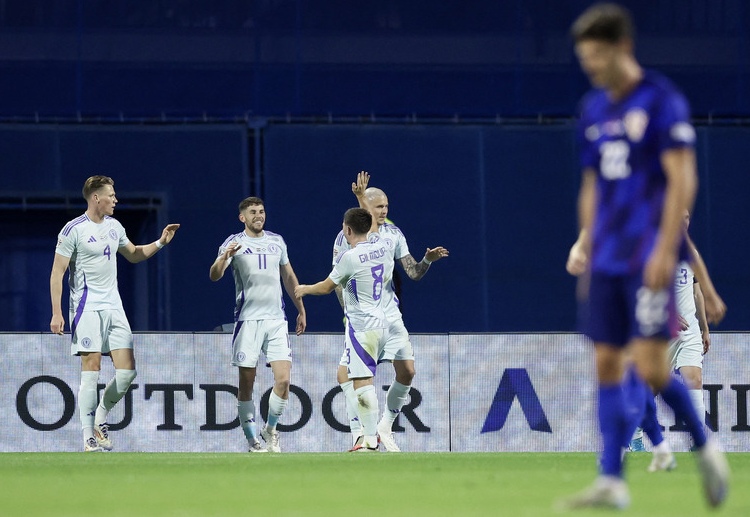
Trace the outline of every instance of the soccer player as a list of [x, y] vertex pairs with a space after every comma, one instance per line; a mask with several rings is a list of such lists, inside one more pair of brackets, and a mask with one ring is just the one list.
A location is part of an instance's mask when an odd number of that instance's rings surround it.
[[697, 186], [694, 146], [695, 132], [690, 123], [688, 102], [669, 80], [654, 72], [644, 71], [634, 57], [633, 28], [630, 13], [619, 5], [609, 3], [592, 5], [577, 18], [571, 30], [579, 63], [595, 89], [583, 99], [579, 130], [583, 175], [578, 202], [581, 229], [577, 240], [571, 248], [566, 268], [570, 274], [584, 275], [579, 284], [579, 295], [586, 297], [585, 332], [593, 341], [598, 382], [598, 418], [603, 444], [600, 475], [591, 488], [565, 501], [568, 507], [604, 506], [623, 509], [631, 500], [623, 476], [621, 448], [632, 435], [622, 388], [627, 345], [639, 376], [661, 394], [666, 403], [687, 426], [697, 448], [698, 463], [708, 504], [718, 507], [727, 495], [729, 467], [717, 444], [708, 440], [685, 387], [670, 374], [667, 352], [671, 323], [675, 321], [673, 281], [679, 254], [684, 253], [681, 219], [683, 210], [692, 208]]
[[299, 285], [295, 291], [296, 296], [329, 294], [339, 285], [343, 286], [343, 298], [346, 316], [345, 346], [346, 370], [356, 398], [356, 413], [362, 428], [362, 434], [351, 450], [357, 452], [378, 451], [377, 420], [379, 405], [373, 381], [377, 365], [382, 359], [388, 336], [389, 323], [384, 312], [385, 286], [390, 282], [394, 265], [392, 255], [388, 252], [386, 243], [380, 238], [368, 239], [368, 235], [374, 228], [373, 218], [367, 210], [360, 208], [353, 208], [346, 211], [342, 226], [342, 232], [350, 248], [338, 256], [331, 272], [327, 278], [313, 285]]
[[[386, 405], [377, 428], [382, 443], [387, 452], [401, 452], [392, 434], [392, 425], [406, 402], [415, 373], [413, 349], [399, 309], [399, 301], [395, 293], [393, 282], [388, 282], [384, 287], [384, 308], [389, 324], [389, 337], [382, 360], [392, 362], [396, 376], [386, 395]], [[398, 227], [385, 221], [389, 208], [388, 199], [383, 191], [373, 187], [367, 188], [370, 178], [369, 173], [363, 171], [358, 174], [356, 183], [352, 183], [352, 191], [357, 198], [361, 207], [366, 209], [371, 213], [377, 226], [378, 235], [385, 244], [394, 261], [398, 260], [409, 278], [416, 281], [420, 280], [430, 268], [431, 263], [449, 255], [448, 250], [441, 246], [426, 250], [424, 258], [418, 263], [410, 254], [406, 238]], [[345, 395], [346, 407], [354, 444], [362, 433], [355, 409], [357, 403], [352, 384], [347, 375], [345, 354], [337, 370], [337, 380]], [[340, 254], [350, 248], [341, 231], [334, 242], [333, 255], [334, 264]], [[336, 291], [340, 304], [344, 307], [341, 286], [337, 286]]]
[[[216, 259], [210, 268], [210, 279], [215, 282], [222, 278], [227, 267], [231, 265], [235, 283], [235, 325], [233, 339], [232, 365], [238, 367], [238, 416], [251, 453], [281, 452], [279, 434], [276, 428], [279, 420], [288, 404], [292, 359], [281, 282], [294, 303], [298, 312], [295, 331], [300, 336], [306, 328], [306, 314], [303, 302], [293, 295], [298, 281], [288, 257], [286, 244], [281, 235], [265, 230], [266, 214], [263, 201], [256, 197], [248, 197], [239, 203], [239, 219], [244, 225], [243, 231], [229, 236], [220, 247]], [[274, 376], [274, 384], [269, 400], [268, 420], [259, 433], [268, 447], [263, 449], [258, 438], [256, 424], [256, 408], [252, 398], [257, 366], [262, 350]]]
[[677, 307], [681, 328], [678, 337], [670, 341], [668, 352], [671, 368], [682, 376], [688, 389], [689, 396], [702, 423], [705, 418], [705, 407], [703, 395], [702, 367], [703, 357], [710, 349], [710, 339], [706, 309], [706, 302], [718, 304], [725, 309], [723, 302], [718, 296], [698, 252], [688, 234], [690, 215], [689, 210], [684, 210], [682, 219], [685, 239], [692, 253], [691, 261], [681, 261], [678, 265], [675, 277], [675, 286]]
[[[63, 334], [65, 323], [62, 310], [62, 279], [68, 269], [70, 290], [69, 315], [72, 338], [71, 355], [80, 355], [82, 367], [78, 398], [79, 414], [83, 430], [84, 452], [99, 452], [113, 448], [106, 421], [109, 412], [125, 394], [136, 376], [136, 365], [133, 350], [133, 337], [118, 290], [116, 255], [118, 251], [131, 263], [141, 262], [149, 258], [171, 241], [180, 224], [168, 224], [157, 241], [149, 244], [136, 246], [129, 240], [123, 227], [113, 216], [117, 201], [112, 178], [96, 174], [85, 181], [82, 192], [88, 206], [84, 214], [68, 222], [59, 234], [50, 278], [50, 291], [52, 310], [50, 328], [53, 333]], [[114, 377], [107, 383], [99, 403], [97, 389], [102, 355], [110, 355], [115, 371]]]

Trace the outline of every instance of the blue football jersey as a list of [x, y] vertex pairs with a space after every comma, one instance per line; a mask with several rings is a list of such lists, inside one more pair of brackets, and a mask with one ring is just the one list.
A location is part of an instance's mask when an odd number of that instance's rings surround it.
[[690, 122], [690, 109], [685, 98], [667, 78], [648, 70], [637, 87], [623, 99], [613, 102], [604, 90], [598, 89], [592, 91], [583, 98], [578, 134], [583, 169], [591, 168], [597, 172], [597, 204], [593, 232], [591, 265], [592, 271], [614, 274], [632, 274], [642, 269], [655, 243], [661, 218], [666, 185], [666, 178], [660, 160], [662, 153], [669, 149], [695, 146], [695, 131]]

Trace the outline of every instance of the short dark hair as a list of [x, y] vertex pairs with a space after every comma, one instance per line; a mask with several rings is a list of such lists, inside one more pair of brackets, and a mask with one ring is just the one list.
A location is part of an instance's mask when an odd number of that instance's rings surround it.
[[630, 12], [626, 8], [614, 3], [597, 3], [585, 10], [574, 22], [570, 30], [571, 36], [575, 43], [585, 40], [596, 40], [611, 43], [617, 43], [627, 38], [634, 39], [634, 26]]
[[88, 201], [89, 197], [95, 192], [107, 185], [114, 186], [114, 180], [109, 177], [101, 175], [96, 175], [88, 178], [85, 182], [82, 190], [82, 194], [84, 198]]
[[250, 206], [257, 205], [265, 206], [262, 199], [257, 197], [248, 197], [241, 201], [239, 205], [239, 211], [240, 213]]
[[344, 224], [351, 227], [355, 234], [366, 235], [369, 231], [372, 225], [372, 216], [367, 210], [360, 208], [349, 208], [344, 215]]

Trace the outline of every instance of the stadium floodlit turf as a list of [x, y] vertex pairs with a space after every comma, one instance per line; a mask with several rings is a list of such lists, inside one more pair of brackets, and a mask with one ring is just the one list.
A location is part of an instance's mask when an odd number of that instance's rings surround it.
[[[564, 512], [554, 509], [554, 502], [587, 486], [595, 476], [595, 455], [587, 453], [345, 453], [223, 454], [177, 453], [0, 453], [0, 515], [5, 516], [203, 516], [261, 515], [334, 516], [455, 516], [478, 515], [537, 516], [582, 513], [587, 515], [612, 514], [603, 510]], [[694, 459], [687, 453], [678, 454], [678, 467], [674, 472], [646, 473], [651, 453], [633, 453], [628, 457], [628, 475], [633, 503], [624, 514], [659, 517], [713, 515], [704, 502]], [[727, 516], [750, 515], [750, 454], [728, 454], [733, 473], [731, 493], [720, 513]]]

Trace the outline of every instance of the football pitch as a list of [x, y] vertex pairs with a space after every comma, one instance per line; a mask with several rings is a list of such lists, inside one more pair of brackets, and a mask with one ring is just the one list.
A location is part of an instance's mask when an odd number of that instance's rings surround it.
[[[555, 500], [586, 487], [595, 477], [595, 455], [588, 453], [294, 453], [274, 454], [132, 453], [0, 453], [0, 516], [221, 516], [246, 515], [317, 516], [441, 516], [491, 515], [532, 516], [575, 514], [595, 515], [613, 513], [605, 510], [562, 511], [555, 508]], [[704, 503], [694, 459], [687, 453], [677, 454], [678, 468], [672, 472], [646, 473], [651, 453], [629, 454], [627, 468], [633, 505], [622, 513], [640, 516], [683, 516], [716, 515]], [[750, 454], [728, 454], [733, 474], [729, 498], [719, 513], [725, 515], [750, 515]]]

